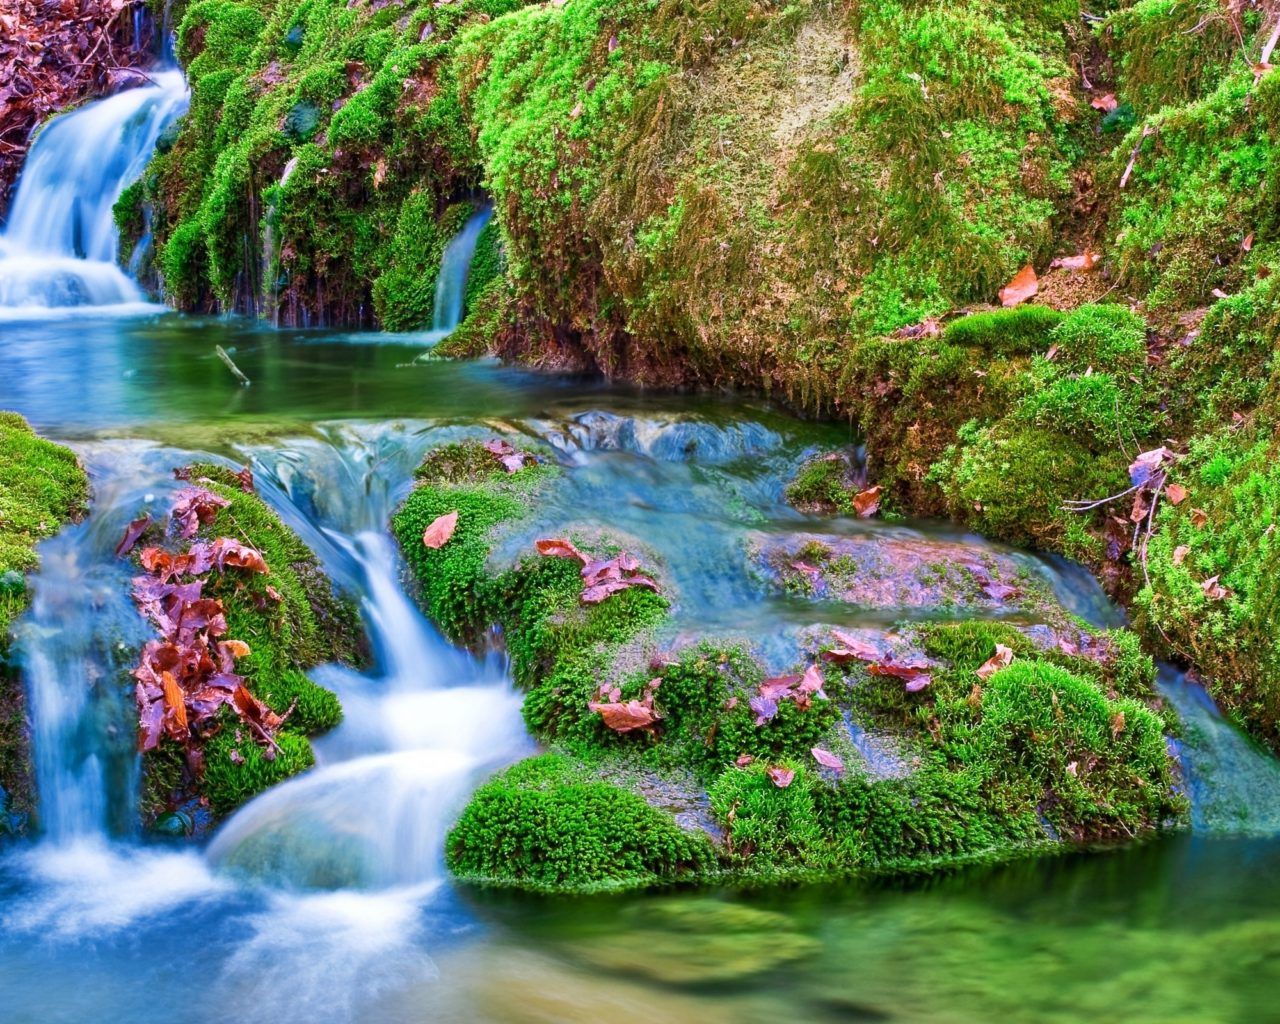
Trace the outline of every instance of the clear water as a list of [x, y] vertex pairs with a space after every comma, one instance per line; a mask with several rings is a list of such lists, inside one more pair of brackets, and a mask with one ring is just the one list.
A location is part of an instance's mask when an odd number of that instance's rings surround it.
[[[758, 402], [620, 391], [478, 363], [414, 363], [418, 339], [265, 329], [242, 322], [162, 316], [12, 322], [0, 335], [0, 401], [79, 449], [95, 479], [95, 506], [89, 520], [48, 542], [21, 644], [35, 723], [44, 837], [0, 852], [0, 1002], [6, 1022], [390, 1021], [1252, 1021], [1273, 1019], [1280, 963], [1276, 765], [1237, 734], [1187, 682], [1170, 673], [1166, 690], [1190, 722], [1184, 742], [1198, 829], [1130, 849], [960, 872], [926, 882], [751, 893], [698, 892], [570, 902], [470, 892], [453, 886], [440, 867], [440, 838], [467, 793], [486, 772], [530, 750], [503, 665], [451, 650], [407, 602], [385, 524], [422, 452], [443, 439], [508, 431], [550, 444], [565, 466], [564, 483], [502, 555], [513, 557], [532, 535], [593, 518], [629, 533], [672, 573], [679, 634], [710, 629], [752, 635], [772, 660], [786, 660], [803, 625], [824, 620], [881, 629], [902, 610], [817, 607], [776, 592], [744, 567], [743, 546], [784, 530], [832, 531], [878, 543], [949, 545], [1018, 562], [1089, 618], [1115, 616], [1087, 576], [1063, 564], [995, 546], [940, 523], [812, 522], [781, 505], [782, 482], [815, 446], [849, 441], [847, 429], [798, 422]], [[128, 755], [129, 715], [109, 684], [135, 623], [115, 596], [122, 575], [109, 550], [141, 498], [172, 486], [169, 470], [195, 453], [253, 464], [261, 491], [362, 603], [376, 663], [366, 674], [325, 666], [316, 676], [341, 694], [348, 720], [318, 744], [318, 768], [248, 805], [202, 847], [150, 844], [130, 834], [135, 766]], [[213, 354], [221, 343], [255, 383], [240, 388]]]

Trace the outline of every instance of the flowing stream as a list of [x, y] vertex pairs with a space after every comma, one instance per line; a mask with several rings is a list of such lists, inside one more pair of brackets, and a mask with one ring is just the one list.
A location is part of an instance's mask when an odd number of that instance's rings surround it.
[[[1079, 567], [993, 544], [944, 524], [814, 520], [786, 507], [783, 485], [810, 452], [851, 440], [841, 427], [797, 422], [757, 402], [705, 396], [660, 396], [508, 370], [488, 362], [413, 362], [419, 338], [268, 329], [256, 323], [137, 311], [138, 290], [114, 265], [114, 240], [98, 231], [130, 169], [90, 172], [72, 138], [139, 156], [183, 103], [180, 83], [159, 81], [54, 121], [33, 150], [0, 261], [0, 403], [77, 449], [93, 478], [92, 514], [45, 543], [17, 643], [33, 732], [40, 836], [0, 848], [0, 1004], [5, 1022], [392, 1022], [728, 1021], [1076, 1022], [1254, 1021], [1272, 1019], [1280, 971], [1280, 767], [1224, 721], [1202, 691], [1168, 668], [1160, 685], [1185, 722], [1178, 746], [1195, 809], [1192, 830], [1111, 853], [1082, 853], [913, 881], [756, 893], [695, 892], [561, 901], [459, 890], [442, 870], [443, 837], [469, 792], [491, 771], [532, 751], [502, 657], [476, 657], [447, 645], [411, 602], [386, 524], [424, 452], [441, 441], [506, 433], [548, 445], [564, 467], [563, 481], [495, 558], [515, 558], [534, 537], [573, 524], [620, 529], [669, 570], [676, 637], [710, 630], [750, 638], [777, 667], [794, 658], [804, 626], [817, 622], [880, 630], [905, 617], [948, 617], [954, 609], [878, 595], [863, 607], [817, 603], [771, 586], [743, 553], [794, 534], [822, 530], [866, 549], [1001, 559], [1039, 581], [1066, 607], [1100, 624], [1118, 615]], [[313, 676], [341, 697], [345, 722], [316, 743], [317, 767], [252, 800], [201, 846], [137, 834], [138, 767], [126, 673], [147, 630], [126, 596], [129, 568], [112, 551], [127, 521], [177, 487], [171, 470], [196, 458], [252, 464], [260, 493], [315, 552], [336, 584], [359, 601], [373, 659], [367, 670], [321, 665]], [[483, 209], [450, 245], [441, 270], [435, 332], [455, 328]], [[241, 388], [213, 354], [223, 346], [254, 383]], [[862, 736], [871, 767], [898, 771], [891, 754]], [[129, 316], [65, 308], [124, 304]]]

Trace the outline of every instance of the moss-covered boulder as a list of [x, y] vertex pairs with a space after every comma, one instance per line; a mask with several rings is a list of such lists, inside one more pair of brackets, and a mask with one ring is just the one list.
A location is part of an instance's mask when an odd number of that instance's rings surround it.
[[12, 626], [30, 600], [25, 576], [39, 566], [36, 545], [85, 513], [90, 484], [73, 451], [37, 436], [21, 415], [0, 411], [0, 792], [0, 836], [23, 827], [33, 805], [29, 741], [23, 690], [11, 657]]
[[[342, 710], [335, 695], [312, 681], [305, 671], [327, 662], [357, 663], [362, 657], [362, 634], [354, 602], [335, 593], [314, 555], [236, 472], [210, 463], [181, 468], [182, 477], [225, 503], [213, 508], [188, 541], [197, 545], [226, 535], [242, 541], [262, 556], [265, 572], [237, 572], [227, 568], [204, 575], [202, 597], [219, 601], [226, 624], [225, 636], [245, 646], [233, 669], [255, 699], [284, 720], [268, 739], [225, 705], [212, 721], [192, 730], [190, 741], [181, 745], [167, 735], [144, 755], [143, 818], [165, 830], [200, 831], [268, 788], [315, 763], [308, 738], [331, 729], [341, 721]], [[146, 538], [178, 553], [188, 544], [154, 528]], [[179, 571], [177, 582], [189, 578]]]
[[[528, 726], [552, 751], [498, 775], [475, 794], [446, 843], [449, 866], [459, 877], [480, 884], [564, 892], [611, 890], [720, 879], [743, 883], [923, 870], [946, 863], [1128, 838], [1176, 823], [1182, 813], [1153, 686], [1155, 670], [1132, 634], [1092, 632], [1058, 610], [1047, 627], [981, 622], [917, 626], [863, 640], [816, 629], [792, 675], [770, 676], [750, 649], [712, 636], [670, 642], [668, 600], [644, 586], [624, 587], [596, 602], [584, 589], [602, 564], [623, 558], [609, 549], [578, 558], [569, 534], [512, 563], [493, 554], [563, 471], [524, 455], [516, 469], [500, 464], [490, 446], [475, 441], [441, 447], [426, 457], [417, 486], [393, 522], [427, 610], [450, 636], [480, 646], [499, 638], [510, 652]], [[444, 540], [428, 526], [457, 514], [453, 534]]]

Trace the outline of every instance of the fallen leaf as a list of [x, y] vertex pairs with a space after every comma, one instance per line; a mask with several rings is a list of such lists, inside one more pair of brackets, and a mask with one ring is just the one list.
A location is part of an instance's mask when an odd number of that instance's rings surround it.
[[1092, 108], [1104, 113], [1110, 113], [1117, 108], [1118, 102], [1114, 94], [1108, 93], [1092, 99], [1090, 104]]
[[999, 300], [1004, 307], [1013, 307], [1033, 297], [1038, 291], [1038, 279], [1032, 265], [1028, 264], [1003, 288], [999, 292]]
[[1087, 271], [1094, 268], [1100, 259], [1097, 253], [1086, 250], [1081, 253], [1073, 256], [1054, 259], [1050, 265], [1053, 270], [1059, 268], [1066, 269]]
[[1174, 549], [1172, 556], [1172, 561], [1175, 566], [1181, 565], [1185, 560], [1186, 556], [1190, 553], [1190, 546], [1186, 545], [1180, 545]]
[[734, 763], [739, 767], [746, 767], [755, 761], [754, 755], [746, 754], [740, 754]]
[[130, 522], [115, 550], [115, 554], [118, 558], [126, 556], [132, 551], [142, 534], [152, 521], [150, 515], [145, 515]]
[[1111, 719], [1111, 729], [1113, 740], [1118, 739], [1119, 735], [1124, 731], [1126, 723], [1125, 714], [1122, 710], [1114, 714]]
[[845, 766], [843, 760], [838, 756], [824, 749], [817, 747], [811, 748], [811, 753], [814, 758], [821, 766], [835, 770], [838, 773], [843, 773]]
[[176, 493], [171, 513], [171, 517], [181, 537], [188, 538], [194, 536], [200, 525], [211, 523], [217, 514], [218, 510], [230, 504], [229, 500], [202, 488], [188, 487]]
[[1014, 656], [1012, 649], [1000, 644], [995, 644], [995, 654], [975, 671], [980, 679], [985, 681], [1002, 669], [1010, 665]]
[[750, 699], [749, 706], [756, 715], [755, 726], [761, 726], [774, 719], [778, 712], [778, 704], [775, 699], [758, 694]]
[[853, 499], [853, 506], [857, 515], [862, 518], [872, 517], [879, 509], [881, 496], [884, 489], [880, 486], [874, 486], [857, 494]]
[[1255, 234], [1254, 232], [1249, 232], [1244, 238], [1241, 243], [1241, 248], [1245, 253], [1250, 252], [1254, 244]]
[[566, 539], [542, 539], [535, 541], [535, 548], [541, 555], [551, 557], [563, 557], [577, 559], [584, 567], [589, 563], [589, 559], [571, 542]]
[[1225, 598], [1229, 595], [1230, 591], [1219, 583], [1219, 576], [1215, 575], [1202, 582], [1201, 587], [1202, 593], [1211, 600], [1221, 600]]
[[651, 700], [643, 701], [633, 699], [625, 702], [589, 703], [589, 709], [600, 714], [606, 726], [615, 732], [624, 733], [640, 730], [650, 730], [661, 716], [654, 707]]
[[250, 466], [246, 465], [237, 472], [236, 476], [244, 493], [254, 493], [255, 487], [253, 472]]
[[454, 511], [438, 517], [431, 522], [425, 530], [422, 537], [422, 544], [429, 549], [438, 549], [444, 546], [451, 538], [455, 532], [458, 520], [458, 512]]
[[839, 629], [833, 629], [832, 634], [840, 645], [823, 652], [823, 657], [838, 664], [852, 660], [873, 661], [879, 660], [882, 656], [882, 652], [874, 645]]
[[1175, 483], [1167, 486], [1163, 492], [1168, 501], [1174, 505], [1178, 505], [1185, 500], [1188, 494], [1186, 488], [1181, 485]]
[[161, 676], [162, 680], [164, 699], [166, 707], [172, 716], [175, 725], [174, 738], [181, 740], [185, 739], [188, 728], [188, 720], [183, 692], [170, 672], [166, 671]]
[[1202, 528], [1207, 524], [1208, 518], [1207, 514], [1203, 509], [1193, 508], [1190, 514], [1190, 518], [1193, 525], [1198, 528]]
[[795, 773], [793, 770], [778, 766], [771, 766], [767, 768], [767, 773], [775, 786], [778, 788], [786, 788], [792, 783]]
[[1141, 488], [1148, 486], [1162, 473], [1166, 465], [1172, 460], [1173, 454], [1168, 448], [1162, 447], [1144, 452], [1138, 455], [1129, 468], [1129, 474], [1132, 486]]

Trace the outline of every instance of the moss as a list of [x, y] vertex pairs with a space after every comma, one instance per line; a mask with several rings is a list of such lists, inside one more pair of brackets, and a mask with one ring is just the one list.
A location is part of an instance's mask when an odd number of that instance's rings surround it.
[[287, 721], [275, 738], [279, 751], [259, 745], [229, 712], [203, 745], [203, 771], [174, 773], [169, 741], [144, 756], [146, 800], [142, 811], [148, 820], [186, 804], [193, 794], [205, 795], [216, 814], [225, 815], [266, 788], [312, 765], [313, 759], [307, 737], [327, 731], [341, 722], [342, 710], [335, 695], [308, 678], [305, 670], [329, 662], [359, 663], [363, 656], [359, 616], [352, 601], [334, 593], [315, 556], [256, 493], [244, 493], [235, 474], [224, 466], [197, 463], [187, 467], [191, 481], [229, 500], [212, 522], [201, 527], [200, 537], [233, 536], [261, 551], [270, 571], [265, 574], [214, 574], [205, 585], [205, 595], [223, 601], [228, 636], [248, 644], [249, 653], [237, 661], [236, 672], [244, 677], [246, 688]]
[[717, 818], [726, 824], [726, 843], [730, 854], [752, 862], [780, 869], [794, 863], [821, 870], [828, 860], [827, 839], [817, 813], [806, 769], [795, 761], [784, 761], [773, 767], [794, 773], [791, 783], [780, 789], [770, 777], [766, 763], [754, 763], [743, 768], [731, 767], [722, 773], [710, 790], [711, 807]]
[[[1262, 436], [1224, 431], [1199, 438], [1177, 470], [1176, 479], [1188, 489], [1188, 497], [1176, 507], [1165, 502], [1158, 517], [1158, 531], [1149, 545], [1148, 568], [1151, 582], [1137, 597], [1138, 622], [1154, 636], [1200, 668], [1215, 699], [1238, 715], [1260, 739], [1280, 750], [1280, 688], [1276, 684], [1280, 662], [1274, 627], [1278, 599], [1276, 530], [1280, 507], [1280, 472], [1276, 468], [1275, 449], [1269, 431]], [[1220, 596], [1213, 588], [1213, 580], [1225, 589]]]
[[594, 778], [565, 756], [545, 755], [525, 761], [497, 776], [475, 794], [446, 842], [448, 868], [465, 881], [549, 892], [600, 892], [649, 887], [701, 876], [715, 863], [711, 845], [705, 834], [684, 832], [669, 815], [648, 805], [641, 797]]
[[1057, 348], [1057, 364], [1067, 369], [1083, 372], [1091, 369], [1118, 375], [1142, 372], [1146, 362], [1146, 325], [1142, 318], [1127, 307], [1114, 304], [1083, 305], [1072, 311], [1050, 334], [1051, 345]]
[[22, 688], [9, 654], [13, 624], [30, 602], [25, 576], [39, 566], [36, 545], [85, 513], [89, 487], [86, 474], [72, 451], [36, 435], [27, 422], [16, 413], [0, 411], [0, 789], [8, 794], [0, 799], [0, 835], [19, 827], [32, 809], [29, 741]]
[[795, 478], [786, 488], [786, 497], [789, 503], [801, 511], [831, 514], [853, 515], [855, 511], [853, 501], [858, 492], [852, 464], [847, 454], [836, 452], [816, 455], [805, 462], [798, 471]]
[[968, 348], [977, 348], [991, 354], [1028, 355], [1044, 352], [1049, 346], [1049, 333], [1063, 321], [1063, 314], [1047, 307], [1029, 304], [1008, 309], [994, 310], [969, 315], [953, 321], [947, 325], [943, 333], [943, 340], [947, 343]]

